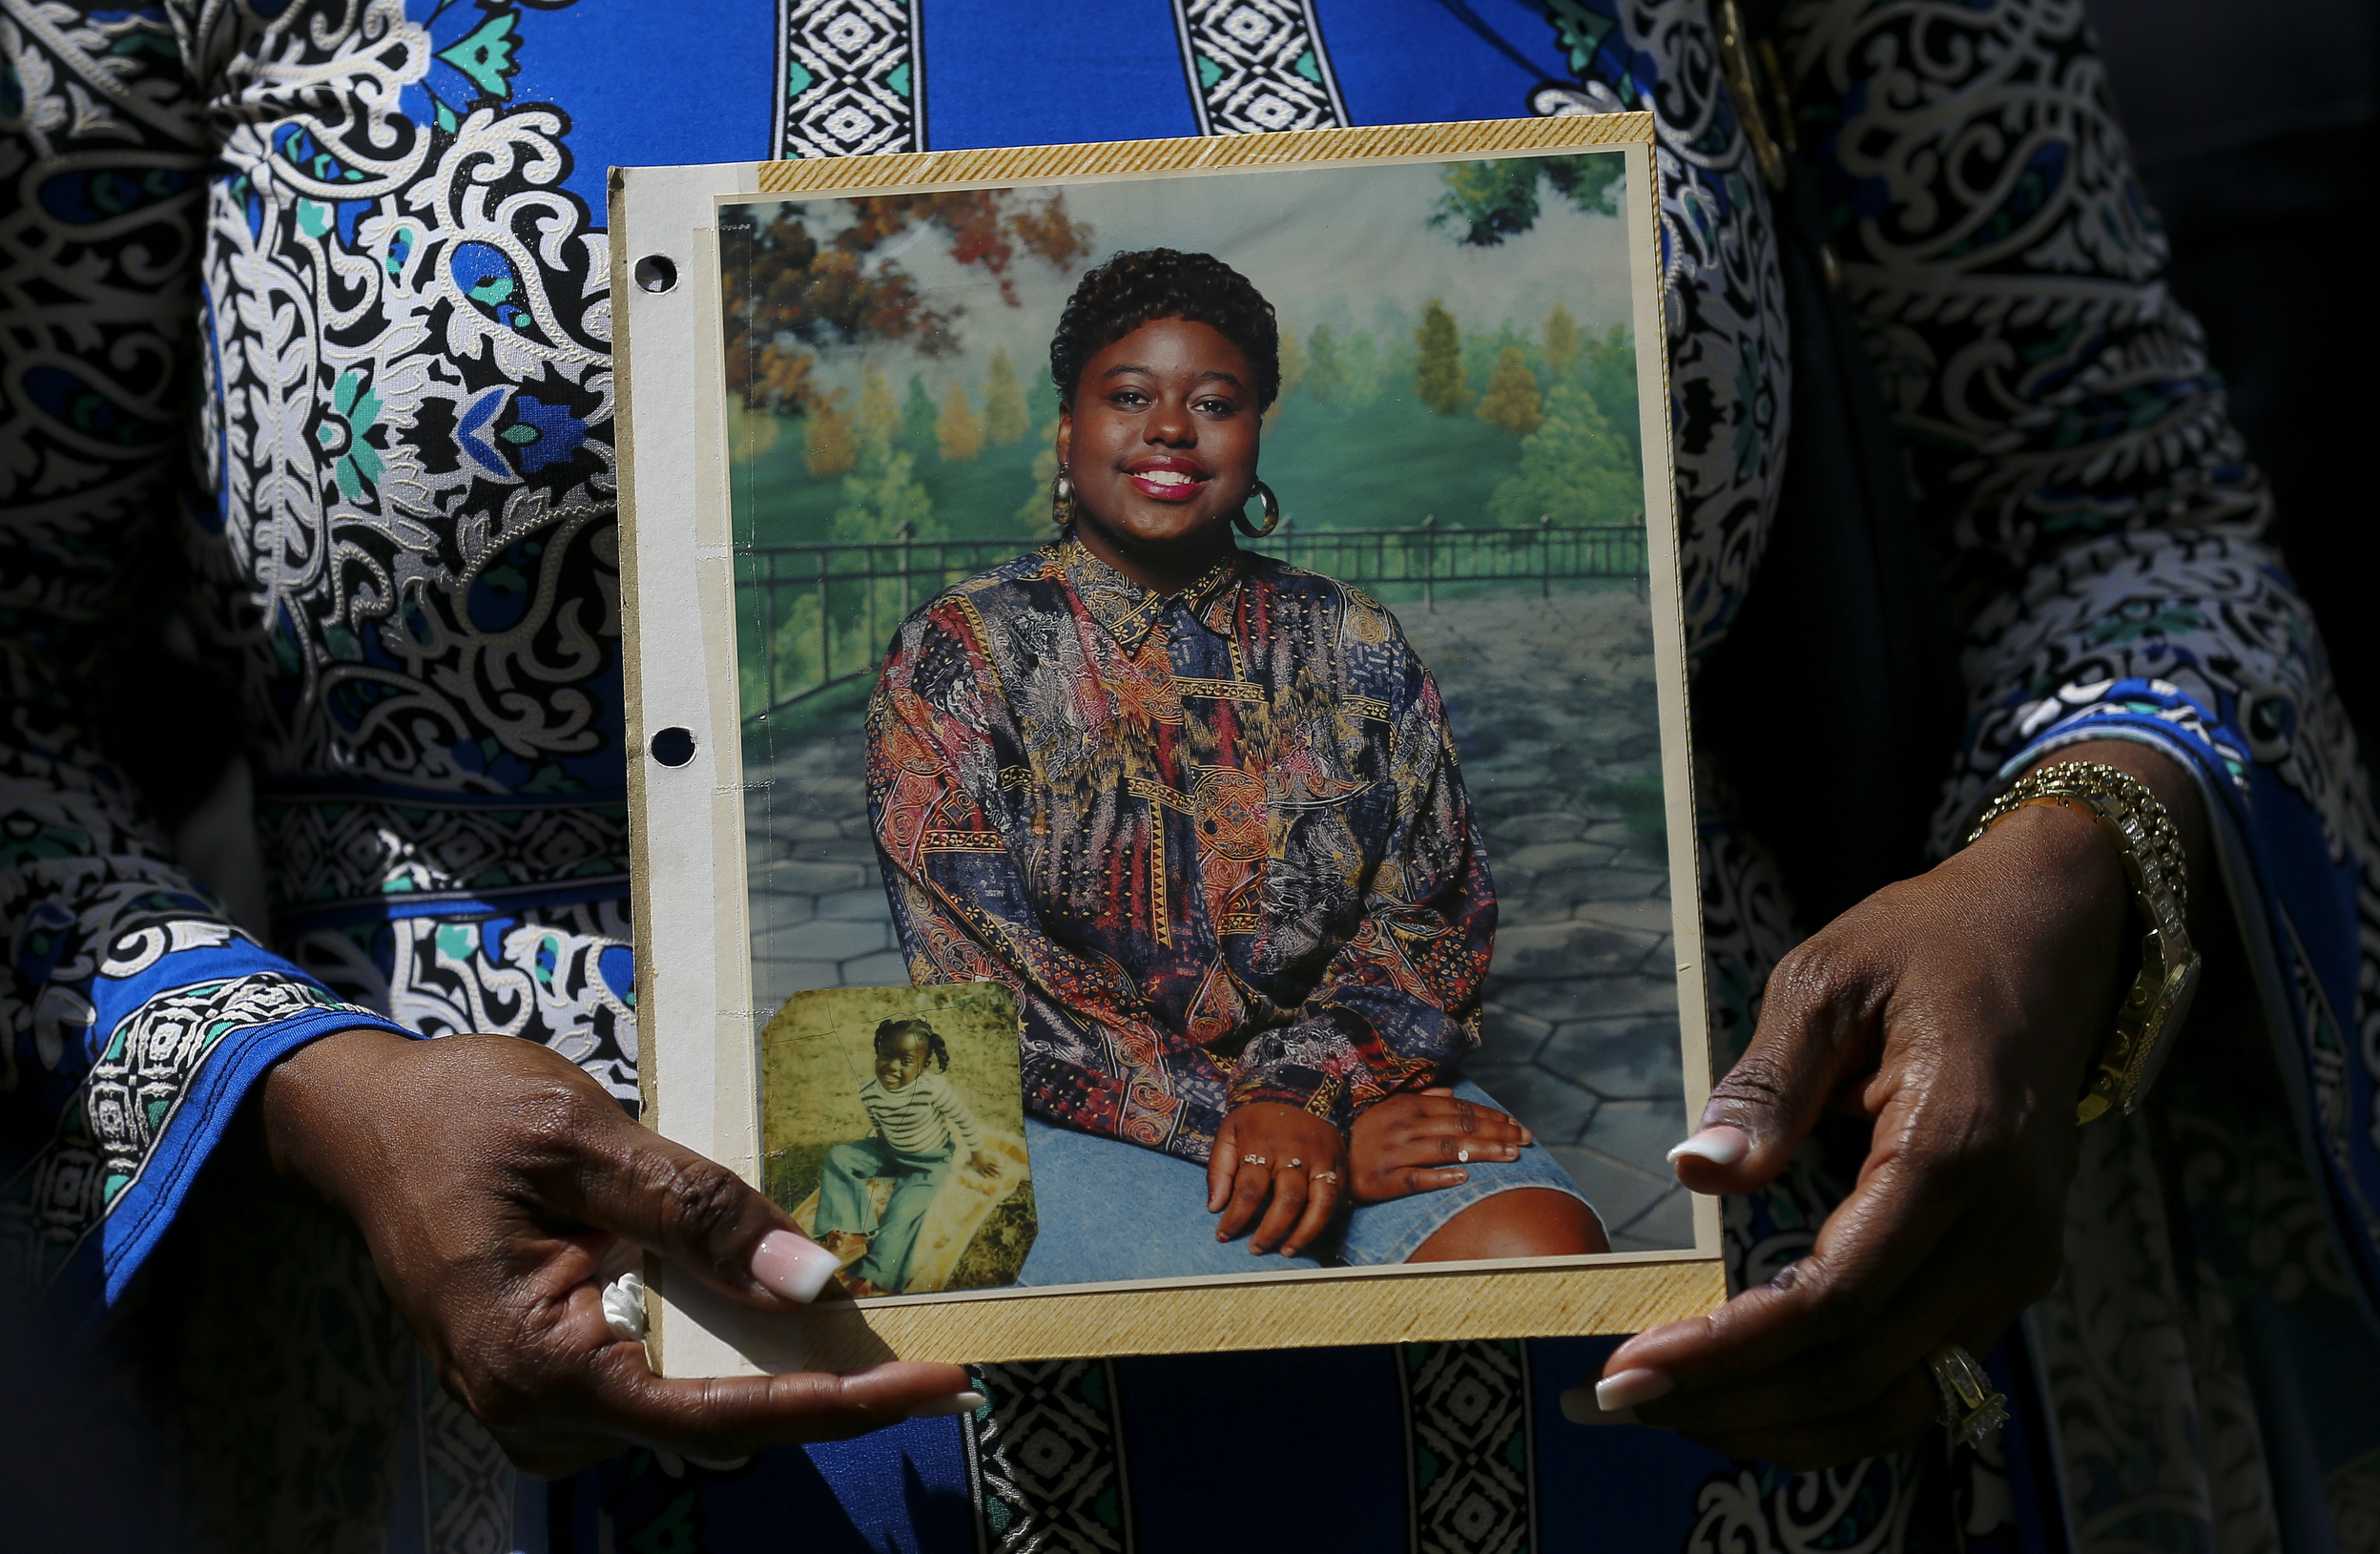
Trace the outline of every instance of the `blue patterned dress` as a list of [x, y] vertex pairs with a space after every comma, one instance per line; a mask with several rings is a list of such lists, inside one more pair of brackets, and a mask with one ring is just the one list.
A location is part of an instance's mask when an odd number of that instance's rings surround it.
[[[191, 1513], [253, 1548], [1010, 1550], [1711, 1548], [2369, 1546], [2380, 1515], [2380, 1354], [2366, 1317], [2380, 1273], [2380, 873], [2369, 796], [2310, 623], [2261, 533], [2266, 506], [2189, 321], [2162, 290], [2160, 229], [2138, 197], [2078, 0], [1793, 0], [1771, 42], [1800, 143], [1821, 169], [1831, 255], [1906, 447], [1919, 521], [1952, 556], [1965, 635], [1966, 736], [1940, 799], [1940, 845], [2005, 774], [2062, 742], [2122, 734], [2171, 751], [2209, 794], [2245, 958], [2235, 1007], [2203, 1010], [2150, 1114], [2087, 1131], [2063, 1280], [1998, 1359], [2020, 1418], [1990, 1460], [1928, 1448], [1815, 1475], [1726, 1461], [1653, 1431], [1568, 1426], [1554, 1403], [1610, 1346], [1558, 1340], [990, 1367], [986, 1411], [714, 1472], [638, 1452], [555, 1487], [523, 1482], [424, 1374], [347, 1232], [300, 1203], [202, 1171], [260, 1072], [300, 1042], [345, 1025], [507, 1032], [552, 1046], [634, 1106], [635, 1043], [627, 909], [605, 167], [1644, 108], [1656, 114], [1689, 645], [1706, 654], [1736, 621], [1771, 530], [1794, 405], [1772, 199], [1704, 0], [158, 0], [146, 10], [0, 0], [0, 244], [8, 339], [0, 419], [0, 1267], [16, 1295], [128, 1347], [184, 1461]], [[1755, 839], [1714, 811], [1702, 836], [1718, 1044], [1740, 1045], [1765, 970], [1801, 934]], [[252, 773], [270, 912], [237, 916], [173, 780], [236, 748]], [[1732, 1274], [1756, 1282], [1806, 1250], [1851, 1161], [1818, 1144], [1772, 1190], [1727, 1208]]]

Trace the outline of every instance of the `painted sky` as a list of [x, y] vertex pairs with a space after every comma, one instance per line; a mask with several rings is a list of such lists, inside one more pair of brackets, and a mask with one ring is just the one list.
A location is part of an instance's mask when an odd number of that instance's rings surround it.
[[[1023, 370], [1045, 362], [1049, 336], [1081, 270], [1118, 250], [1163, 246], [1211, 252], [1246, 275], [1302, 337], [1323, 322], [1341, 330], [1371, 325], [1385, 302], [1415, 313], [1433, 299], [1444, 300], [1466, 333], [1510, 321], [1533, 330], [1559, 300], [1584, 325], [1597, 330], [1627, 321], [1631, 307], [1625, 223], [1622, 218], [1580, 212], [1548, 188], [1537, 226], [1496, 248], [1468, 247], [1427, 223], [1442, 189], [1439, 165], [1299, 169], [1097, 182], [1066, 188], [1069, 215], [1092, 228], [1093, 258], [1065, 274], [1030, 258], [1012, 270], [1020, 305], [1010, 308], [981, 272], [952, 262], [941, 234], [922, 228], [879, 251], [879, 259], [898, 258], [940, 308], [960, 313], [961, 353], [931, 363], [908, 349], [877, 351], [876, 359], [898, 375], [924, 365], [932, 378], [955, 364], [971, 384], [995, 345], [1006, 347]], [[856, 376], [858, 352], [838, 352], [822, 363], [830, 383]], [[830, 215], [812, 229], [823, 233], [845, 224]]]

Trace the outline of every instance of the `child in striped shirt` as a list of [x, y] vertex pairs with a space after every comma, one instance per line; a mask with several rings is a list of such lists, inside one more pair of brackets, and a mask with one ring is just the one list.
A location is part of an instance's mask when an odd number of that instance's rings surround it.
[[[827, 1152], [816, 1218], [815, 1238], [839, 1257], [849, 1273], [846, 1282], [853, 1295], [901, 1294], [921, 1222], [962, 1150], [971, 1170], [987, 1178], [998, 1177], [999, 1165], [983, 1149], [983, 1131], [965, 1103], [943, 1076], [950, 1061], [945, 1042], [925, 1020], [883, 1021], [875, 1031], [875, 1077], [860, 1087], [859, 1098], [875, 1131], [868, 1137], [836, 1145]], [[892, 1180], [893, 1194], [881, 1217], [876, 1212], [866, 1187], [872, 1177]]]

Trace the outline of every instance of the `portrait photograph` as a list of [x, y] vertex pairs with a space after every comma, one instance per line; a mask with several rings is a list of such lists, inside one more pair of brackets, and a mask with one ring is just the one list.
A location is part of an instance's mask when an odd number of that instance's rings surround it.
[[689, 532], [706, 573], [707, 752], [723, 775], [704, 821], [743, 936], [712, 955], [742, 985], [699, 1036], [753, 1078], [763, 1189], [843, 1263], [842, 1288], [861, 1313], [921, 1302], [1349, 1279], [1405, 1271], [1571, 1269], [1709, 1257], [1713, 1230], [1665, 1163], [1707, 1087], [1669, 479], [1647, 158], [1624, 142], [1490, 155], [1327, 156], [1287, 164], [714, 197], [693, 276], [707, 467], [723, 502]]
[[761, 1032], [764, 1190], [809, 1236], [838, 1255], [846, 1291], [868, 1295], [916, 1294], [1012, 1285], [1034, 1241], [1036, 1224], [1019, 1082], [1015, 996], [996, 982], [952, 986], [824, 989], [789, 998]]

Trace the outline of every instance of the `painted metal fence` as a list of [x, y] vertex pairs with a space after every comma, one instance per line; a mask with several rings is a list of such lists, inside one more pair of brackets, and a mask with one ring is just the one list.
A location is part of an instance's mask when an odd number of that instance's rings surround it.
[[[747, 702], [777, 713], [878, 672], [893, 627], [939, 590], [1004, 563], [1026, 548], [1012, 538], [755, 547], [738, 550], [736, 586]], [[1535, 582], [1545, 596], [1554, 583], [1586, 579], [1645, 580], [1649, 571], [1644, 525], [1571, 528], [1553, 525], [1489, 528], [1441, 528], [1427, 520], [1416, 528], [1390, 529], [1314, 529], [1285, 525], [1253, 547], [1286, 561], [1363, 587], [1419, 599], [1433, 609], [1440, 585]]]

